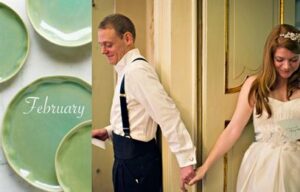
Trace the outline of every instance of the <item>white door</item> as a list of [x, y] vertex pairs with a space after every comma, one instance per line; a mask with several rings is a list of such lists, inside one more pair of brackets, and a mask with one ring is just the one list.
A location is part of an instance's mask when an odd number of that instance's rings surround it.
[[[200, 117], [202, 120], [201, 126], [202, 140], [202, 156], [204, 160], [216, 141], [219, 135], [229, 122], [233, 113], [241, 85], [248, 76], [257, 72], [262, 62], [263, 47], [267, 36], [273, 27], [281, 22], [293, 23], [295, 18], [295, 1], [278, 0], [202, 0], [202, 13], [199, 20], [203, 22], [202, 31], [203, 35], [201, 36], [202, 58], [199, 63], [202, 67], [201, 75], [202, 83], [201, 105], [202, 112]], [[202, 183], [198, 185], [198, 191], [211, 192], [234, 192], [239, 165], [245, 151], [254, 138], [252, 123], [250, 121], [242, 136], [236, 145], [220, 160], [210, 169], [206, 177]]]

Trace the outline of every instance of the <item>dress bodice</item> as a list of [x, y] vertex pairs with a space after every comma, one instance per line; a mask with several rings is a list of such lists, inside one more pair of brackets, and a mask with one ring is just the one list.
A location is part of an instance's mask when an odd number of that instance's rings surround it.
[[300, 98], [295, 99], [284, 102], [271, 98], [269, 98], [269, 105], [272, 111], [272, 115], [269, 119], [265, 110], [261, 116], [262, 117], [257, 117], [255, 109], [253, 115], [253, 120], [255, 132], [256, 141], [261, 142], [267, 142], [272, 143], [273, 146], [284, 146], [290, 148], [290, 147], [300, 149], [300, 141], [296, 141], [300, 139]]

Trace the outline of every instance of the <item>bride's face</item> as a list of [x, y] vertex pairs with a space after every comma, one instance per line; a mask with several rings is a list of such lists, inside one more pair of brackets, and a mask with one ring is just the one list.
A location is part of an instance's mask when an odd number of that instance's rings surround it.
[[300, 55], [298, 54], [296, 54], [285, 48], [277, 48], [274, 55], [274, 64], [278, 75], [283, 79], [288, 79], [299, 67], [300, 59]]

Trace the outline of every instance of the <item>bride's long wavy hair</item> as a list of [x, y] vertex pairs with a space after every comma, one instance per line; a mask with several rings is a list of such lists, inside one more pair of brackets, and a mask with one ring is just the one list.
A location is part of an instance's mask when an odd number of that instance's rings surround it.
[[[282, 24], [275, 27], [269, 35], [265, 44], [264, 48], [263, 63], [262, 68], [256, 79], [252, 85], [248, 96], [248, 100], [249, 104], [254, 104], [252, 98], [255, 101], [256, 115], [261, 116], [264, 110], [266, 110], [268, 117], [272, 117], [272, 112], [268, 103], [269, 99], [268, 98], [270, 92], [276, 88], [278, 81], [278, 76], [274, 64], [274, 55], [277, 48], [285, 48], [296, 54], [300, 54], [300, 32], [298, 29], [293, 26], [286, 24]], [[288, 86], [287, 95], [289, 99], [295, 90], [300, 88], [300, 66], [291, 76], [288, 80]], [[287, 34], [288, 32], [296, 34], [299, 34], [296, 39], [288, 38], [279, 35], [283, 34]]]

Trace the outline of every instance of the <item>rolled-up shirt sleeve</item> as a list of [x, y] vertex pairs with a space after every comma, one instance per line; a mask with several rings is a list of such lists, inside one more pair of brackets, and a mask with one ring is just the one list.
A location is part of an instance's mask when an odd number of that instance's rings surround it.
[[132, 70], [128, 71], [125, 76], [126, 84], [131, 85], [125, 88], [132, 93], [137, 101], [144, 106], [146, 110], [154, 121], [160, 125], [162, 132], [163, 136], [167, 139], [170, 149], [176, 156], [179, 167], [183, 167], [196, 164], [196, 151], [190, 136], [180, 116], [180, 114], [174, 102], [168, 95], [161, 84], [157, 75], [153, 68], [148, 64], [146, 64], [142, 67], [136, 67]]

